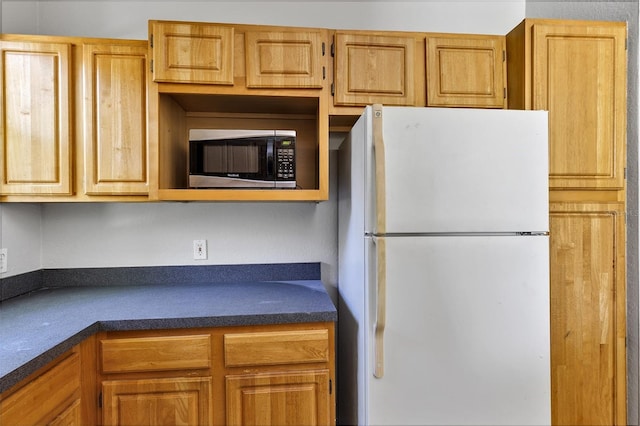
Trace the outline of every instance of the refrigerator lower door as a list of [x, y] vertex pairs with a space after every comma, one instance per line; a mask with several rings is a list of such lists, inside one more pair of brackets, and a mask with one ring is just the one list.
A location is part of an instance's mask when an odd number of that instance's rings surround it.
[[[383, 295], [378, 294], [378, 280], [370, 279], [367, 286], [370, 319], [368, 325], [365, 387], [366, 415], [359, 423], [375, 425], [550, 425], [549, 302], [548, 236], [427, 236], [423, 237], [385, 237], [384, 252], [377, 253], [380, 238], [366, 240], [369, 257], [385, 263], [386, 287]], [[376, 339], [375, 334], [380, 296], [385, 298], [383, 345], [384, 373], [381, 378], [375, 378]], [[379, 266], [368, 265], [369, 271], [380, 270]]]

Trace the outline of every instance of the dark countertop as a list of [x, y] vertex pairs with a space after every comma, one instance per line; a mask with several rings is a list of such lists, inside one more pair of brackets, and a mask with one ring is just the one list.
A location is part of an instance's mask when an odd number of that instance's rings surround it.
[[160, 329], [336, 321], [337, 312], [321, 281], [317, 280], [287, 281], [165, 285], [142, 285], [71, 287], [38, 290], [0, 303], [0, 392], [4, 391], [39, 368], [98, 331]]

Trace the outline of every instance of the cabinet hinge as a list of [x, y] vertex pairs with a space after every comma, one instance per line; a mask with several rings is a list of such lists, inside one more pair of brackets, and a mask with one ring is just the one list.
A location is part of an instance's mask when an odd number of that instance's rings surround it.
[[334, 96], [335, 92], [334, 83], [331, 83], [331, 95]]
[[150, 70], [153, 74], [154, 68], [154, 62], [152, 58], [150, 61]]
[[503, 99], [506, 99], [507, 97], [507, 88], [505, 88], [507, 87], [503, 88]]
[[326, 68], [324, 65], [322, 68], [322, 72], [323, 80], [327, 79], [326, 78]]
[[153, 48], [153, 34], [151, 34], [150, 37], [150, 47]]
[[503, 62], [507, 61], [506, 60], [506, 50], [503, 50], [502, 54], [503, 53], [502, 57], [503, 55]]
[[331, 45], [331, 56], [334, 57], [335, 55], [335, 46], [333, 42]]
[[329, 393], [331, 396], [332, 392], [332, 381], [330, 378], [329, 383]]
[[101, 408], [102, 408], [103, 404], [103, 399], [102, 392], [100, 392], [98, 398], [98, 407]]
[[322, 42], [321, 49], [322, 47], [322, 56], [325, 56], [325, 42]]

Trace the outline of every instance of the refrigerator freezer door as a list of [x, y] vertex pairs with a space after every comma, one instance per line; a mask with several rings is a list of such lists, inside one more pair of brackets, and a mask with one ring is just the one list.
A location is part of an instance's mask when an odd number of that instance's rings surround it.
[[[361, 424], [382, 425], [542, 425], [550, 423], [548, 236], [435, 236], [431, 237], [384, 237], [386, 248], [386, 325], [384, 331], [384, 373], [381, 379], [374, 377], [375, 349], [375, 306], [379, 303], [375, 279], [368, 282], [366, 299], [371, 307], [371, 317], [367, 326], [366, 419], [360, 419]], [[369, 239], [367, 252], [377, 252], [373, 239]]]
[[[366, 231], [375, 234], [398, 233], [481, 232], [548, 232], [548, 172], [547, 113], [542, 111], [489, 110], [467, 109], [393, 107], [367, 107], [366, 114], [372, 114], [372, 137], [368, 137], [365, 156], [369, 165], [366, 180], [369, 184], [367, 204], [374, 208], [376, 197], [381, 197], [380, 208], [370, 210], [367, 218]], [[381, 137], [384, 148], [384, 170], [381, 166]], [[376, 183], [384, 181], [384, 188]]]

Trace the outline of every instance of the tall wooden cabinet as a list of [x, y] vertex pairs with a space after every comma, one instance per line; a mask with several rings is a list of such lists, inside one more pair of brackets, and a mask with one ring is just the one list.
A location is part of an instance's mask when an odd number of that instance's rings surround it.
[[626, 423], [626, 326], [625, 241], [626, 83], [626, 23], [570, 21], [526, 20], [507, 35], [508, 83], [508, 107], [519, 109], [543, 109], [549, 111], [551, 299], [551, 347], [552, 423], [559, 425], [616, 425]]

